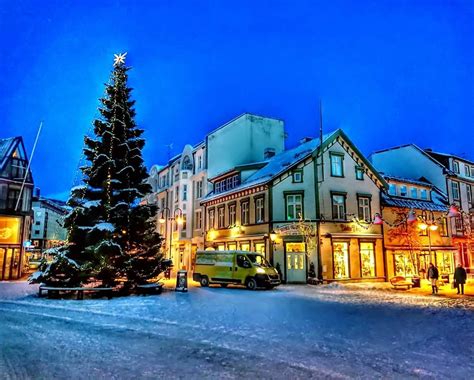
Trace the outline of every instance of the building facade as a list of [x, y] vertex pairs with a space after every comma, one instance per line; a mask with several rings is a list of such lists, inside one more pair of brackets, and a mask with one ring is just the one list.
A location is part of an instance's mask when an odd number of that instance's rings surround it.
[[448, 204], [457, 206], [460, 211], [459, 215], [448, 220], [449, 226], [452, 236], [452, 243], [457, 247], [456, 263], [461, 263], [470, 273], [474, 273], [474, 237], [473, 233], [474, 219], [473, 199], [474, 179], [474, 162], [452, 155], [434, 152], [428, 149], [422, 149], [413, 144], [409, 144], [380, 151], [373, 153], [370, 158], [376, 168], [384, 174], [417, 180], [426, 180], [447, 195]]
[[425, 279], [429, 263], [435, 264], [438, 268], [441, 275], [452, 275], [454, 271], [457, 249], [452, 242], [452, 236], [449, 226], [448, 201], [447, 196], [429, 182], [419, 181], [390, 176], [384, 176], [389, 185], [389, 192], [382, 195], [382, 202], [383, 218], [385, 222], [384, 235], [384, 242], [387, 259], [387, 272], [389, 277], [398, 276], [410, 277], [418, 276]]
[[30, 236], [31, 245], [27, 249], [27, 260], [33, 269], [42, 257], [45, 250], [65, 244], [67, 236], [67, 230], [64, 226], [64, 219], [68, 212], [68, 209], [65, 203], [61, 201], [35, 196], [32, 203], [33, 218], [31, 227]]
[[10, 280], [20, 278], [27, 269], [24, 244], [28, 239], [31, 221], [31, 212], [32, 192], [34, 184], [31, 172], [27, 172], [28, 160], [21, 136], [13, 138], [0, 139], [0, 280]]
[[380, 213], [380, 191], [385, 187], [386, 183], [340, 129], [323, 137], [321, 144], [319, 139], [305, 139], [296, 147], [267, 158], [262, 162], [238, 166], [221, 175], [210, 179], [215, 189], [201, 202], [206, 209], [206, 246], [216, 249], [240, 249], [260, 252], [279, 269], [286, 282], [306, 282], [309, 276], [318, 276], [327, 281], [346, 280], [384, 280], [386, 275], [383, 253], [382, 227], [372, 223], [375, 213]]
[[194, 146], [186, 145], [181, 153], [173, 158], [164, 166], [154, 165], [150, 171], [150, 176], [148, 180], [154, 192], [146, 197], [146, 201], [155, 203], [159, 209], [157, 217], [158, 230], [164, 238], [163, 251], [167, 257], [173, 258], [174, 268], [192, 270], [195, 252], [205, 247], [205, 221], [206, 213], [200, 200], [213, 190], [213, 184], [207, 179], [221, 174], [238, 165], [243, 165], [250, 162], [262, 161], [266, 154], [278, 153], [284, 150], [284, 126], [282, 121], [275, 119], [249, 114], [243, 114], [208, 133], [203, 141]]

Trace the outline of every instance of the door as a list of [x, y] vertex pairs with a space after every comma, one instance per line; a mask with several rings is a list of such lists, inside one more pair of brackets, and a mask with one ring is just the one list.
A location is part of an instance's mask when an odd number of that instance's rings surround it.
[[289, 242], [285, 243], [286, 261], [286, 279], [288, 283], [306, 283], [307, 278], [306, 267], [306, 260], [305, 243], [300, 243]]
[[4, 267], [6, 252], [6, 248], [0, 248], [0, 281], [3, 280], [4, 280]]
[[2, 280], [9, 280], [11, 279], [12, 259], [13, 253], [13, 249], [9, 248], [5, 249], [6, 254], [4, 256], [4, 267], [3, 265], [4, 271]]
[[235, 254], [235, 260], [233, 276], [234, 282], [244, 284], [246, 279], [249, 272], [249, 269], [253, 267], [250, 261], [246, 256], [246, 255], [241, 254], [237, 254], [236, 256]]

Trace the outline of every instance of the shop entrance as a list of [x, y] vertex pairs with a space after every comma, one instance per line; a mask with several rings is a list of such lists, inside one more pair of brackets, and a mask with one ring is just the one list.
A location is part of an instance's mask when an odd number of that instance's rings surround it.
[[285, 242], [286, 268], [286, 281], [289, 283], [306, 283], [307, 278], [306, 265], [306, 260], [305, 243]]
[[19, 260], [20, 260], [20, 248], [0, 248], [0, 280], [9, 280], [18, 278], [18, 273], [20, 264]]

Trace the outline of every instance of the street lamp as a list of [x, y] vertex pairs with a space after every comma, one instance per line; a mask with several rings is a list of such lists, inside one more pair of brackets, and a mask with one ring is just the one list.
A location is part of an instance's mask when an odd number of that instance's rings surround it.
[[429, 256], [431, 261], [431, 233], [432, 231], [436, 231], [438, 229], [438, 225], [436, 223], [436, 219], [434, 215], [433, 211], [429, 211], [423, 210], [420, 217], [421, 223], [417, 226], [423, 231], [427, 231], [428, 240]]
[[171, 223], [170, 222], [169, 235], [169, 257], [171, 260], [172, 252], [172, 233], [173, 221], [175, 221], [176, 222], [178, 226], [182, 226], [184, 222], [183, 213], [181, 209], [177, 207], [178, 208], [175, 208], [173, 212], [173, 216], [171, 218], [171, 210], [167, 207], [166, 207], [161, 210], [161, 215], [159, 219], [159, 223], [164, 224], [168, 219]]

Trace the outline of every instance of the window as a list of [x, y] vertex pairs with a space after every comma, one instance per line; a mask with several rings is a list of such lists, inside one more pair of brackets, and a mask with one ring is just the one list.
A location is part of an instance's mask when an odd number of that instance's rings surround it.
[[441, 275], [442, 274], [448, 274], [453, 273], [454, 269], [453, 262], [453, 256], [452, 252], [450, 252], [436, 251], [436, 264]]
[[331, 176], [338, 177], [342, 177], [344, 176], [343, 171], [343, 154], [336, 153], [332, 152], [330, 152], [331, 172]]
[[369, 221], [372, 219], [371, 216], [370, 197], [365, 197], [360, 196], [359, 198], [358, 196], [358, 217], [360, 220]]
[[197, 210], [195, 213], [195, 229], [201, 229], [202, 227], [202, 214], [201, 210]]
[[454, 200], [460, 200], [459, 183], [454, 181], [451, 182], [452, 196]]
[[355, 167], [356, 179], [359, 180], [364, 180], [364, 171], [362, 167], [358, 166]]
[[464, 166], [465, 170], [465, 175], [466, 177], [470, 177], [471, 175], [471, 171], [469, 166], [465, 164]]
[[219, 209], [218, 207], [218, 228], [225, 228], [225, 209], [224, 207], [220, 207]]
[[345, 220], [346, 216], [345, 207], [345, 195], [337, 194], [332, 194], [332, 207], [333, 219], [340, 220]]
[[236, 250], [237, 248], [237, 244], [234, 242], [230, 243], [227, 243], [227, 250]]
[[397, 186], [394, 184], [389, 184], [389, 191], [388, 191], [390, 195], [392, 195], [396, 196], [397, 194]]
[[233, 175], [232, 186], [234, 188], [236, 187], [239, 186], [240, 182], [240, 177], [239, 175], [235, 175], [234, 177]]
[[201, 170], [202, 168], [202, 156], [198, 156], [198, 163], [197, 167], [198, 165], [198, 170]]
[[360, 242], [360, 249], [361, 271], [361, 277], [376, 277], [375, 268], [375, 261], [374, 242]]
[[415, 187], [411, 187], [410, 192], [411, 199], [412, 198], [418, 198], [418, 189]]
[[203, 180], [200, 180], [196, 182], [196, 198], [201, 198], [203, 194]]
[[255, 242], [254, 247], [255, 252], [262, 254], [264, 257], [265, 255], [265, 243], [256, 243]]
[[400, 276], [412, 276], [416, 274], [414, 259], [410, 254], [400, 252], [394, 254], [395, 275]]
[[445, 217], [443, 217], [440, 222], [440, 235], [443, 236], [448, 236], [448, 227], [447, 218]]
[[175, 203], [177, 203], [179, 199], [178, 200], [179, 196], [179, 186], [176, 186], [175, 189]]
[[467, 199], [470, 207], [472, 204], [472, 189], [471, 185], [467, 184], [466, 183]]
[[230, 205], [229, 206], [229, 225], [231, 225], [231, 226], [236, 224], [236, 207], [235, 203]]
[[337, 279], [349, 278], [349, 261], [348, 252], [349, 252], [348, 248], [349, 244], [346, 242], [333, 242], [333, 248], [334, 278]]
[[247, 242], [241, 242], [240, 245], [240, 250], [245, 251], [250, 251], [250, 244]]
[[286, 206], [286, 219], [289, 220], [296, 220], [303, 216], [303, 195], [301, 194], [286, 194], [285, 198]]
[[453, 161], [453, 169], [455, 173], [460, 173], [459, 163], [457, 161]]
[[427, 194], [427, 190], [425, 189], [421, 189], [420, 192], [420, 197], [422, 200], [426, 200], [428, 199]]
[[256, 223], [260, 223], [264, 222], [264, 198], [262, 197], [260, 197], [255, 200], [255, 221]]
[[454, 218], [455, 224], [455, 228], [456, 232], [461, 233], [463, 232], [463, 221], [461, 216], [458, 216]]
[[183, 185], [182, 199], [183, 201], [187, 201], [187, 185]]
[[186, 171], [184, 172], [182, 172], [182, 179], [187, 179], [188, 177], [188, 172]]
[[35, 235], [39, 235], [40, 234], [40, 230], [34, 230]]
[[401, 185], [400, 188], [400, 196], [407, 196], [407, 187], [405, 185]]
[[175, 182], [179, 180], [179, 169], [177, 166], [175, 170], [174, 180]]
[[472, 177], [474, 177], [474, 166], [471, 166], [470, 170], [471, 176]]
[[249, 224], [249, 202], [247, 201], [241, 203], [241, 224], [244, 225]]
[[209, 228], [215, 228], [215, 211], [216, 210], [213, 209], [209, 210]]
[[299, 183], [303, 182], [303, 171], [301, 170], [294, 170], [292, 173], [292, 182], [295, 183]]
[[40, 221], [36, 221], [35, 224], [36, 225], [40, 225], [41, 224]]

